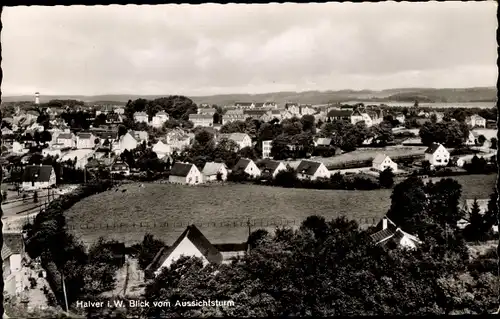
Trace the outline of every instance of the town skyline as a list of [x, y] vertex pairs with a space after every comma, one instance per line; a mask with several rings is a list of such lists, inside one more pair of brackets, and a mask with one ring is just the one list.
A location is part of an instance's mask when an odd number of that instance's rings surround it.
[[37, 91], [44, 95], [153, 95], [174, 94], [190, 96], [208, 96], [230, 94], [264, 94], [274, 92], [290, 92], [360, 90], [378, 91], [394, 88], [463, 88], [495, 86], [498, 75], [497, 65], [495, 4], [490, 2], [474, 3], [451, 2], [447, 3], [408, 3], [360, 4], [328, 3], [322, 4], [204, 5], [116, 6], [26, 7], [6, 8], [2, 14], [3, 73], [2, 91], [4, 96], [30, 95]]

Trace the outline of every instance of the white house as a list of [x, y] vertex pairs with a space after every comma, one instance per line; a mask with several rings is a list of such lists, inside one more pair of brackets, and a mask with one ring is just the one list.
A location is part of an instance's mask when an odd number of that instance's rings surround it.
[[77, 149], [91, 149], [95, 147], [96, 146], [95, 142], [96, 138], [92, 133], [79, 133], [77, 136]]
[[22, 182], [22, 189], [28, 191], [36, 190], [41, 189], [48, 188], [56, 184], [56, 175], [54, 170], [52, 166], [48, 165], [33, 165], [29, 166], [26, 166], [24, 170]]
[[416, 249], [421, 242], [416, 236], [410, 234], [405, 232], [394, 223], [388, 218], [384, 217], [381, 222], [375, 227], [381, 229], [375, 233], [371, 235], [372, 240], [378, 245], [386, 245], [392, 242], [393, 243], [400, 247], [410, 249]]
[[134, 117], [134, 121], [138, 123], [143, 122], [143, 123], [147, 123], [149, 122], [149, 118], [147, 114], [148, 113], [142, 112], [135, 112], [133, 116]]
[[223, 261], [223, 256], [215, 246], [211, 244], [208, 240], [198, 229], [195, 225], [190, 225], [170, 247], [164, 247], [157, 253], [150, 265], [149, 264], [145, 271], [146, 278], [153, 278], [161, 273], [163, 269], [170, 267], [172, 263], [179, 259], [182, 256], [201, 258], [205, 267], [210, 263], [221, 264]]
[[255, 107], [255, 104], [252, 102], [236, 102], [234, 106], [236, 108], [250, 109]]
[[205, 181], [209, 182], [210, 181], [216, 181], [217, 179], [217, 175], [220, 174], [221, 178], [223, 181], [227, 180], [228, 171], [226, 166], [224, 163], [208, 162], [207, 162], [204, 167], [202, 171]]
[[153, 153], [154, 151], [160, 159], [166, 156], [166, 155], [170, 155], [172, 152], [171, 146], [167, 144], [160, 140], [161, 141], [159, 141], [153, 145], [152, 149]]
[[200, 126], [201, 127], [212, 127], [213, 125], [213, 115], [207, 114], [190, 114], [189, 117], [189, 121], [193, 122], [194, 127]]
[[374, 122], [368, 113], [359, 111], [358, 109], [351, 114], [351, 124], [355, 124], [359, 122], [365, 122], [365, 123], [367, 127], [371, 127], [374, 123]]
[[150, 125], [156, 128], [161, 128], [165, 122], [169, 120], [169, 116], [166, 112], [162, 111], [159, 112], [153, 117], [151, 122]]
[[255, 178], [261, 175], [260, 169], [257, 166], [254, 162], [250, 159], [241, 158], [233, 168], [232, 170], [233, 172], [242, 171], [246, 173], [252, 177]]
[[252, 146], [252, 141], [249, 135], [245, 133], [233, 133], [229, 134], [221, 134], [220, 136], [221, 138], [225, 138], [234, 141], [239, 147], [239, 149]]
[[193, 185], [203, 183], [203, 175], [194, 164], [177, 162], [172, 166], [169, 177], [169, 182], [172, 183]]
[[214, 108], [202, 107], [200, 109], [199, 107], [197, 111], [199, 115], [200, 114], [211, 115], [213, 118], [213, 115], [218, 111]]
[[114, 109], [114, 113], [116, 113], [120, 115], [124, 115], [125, 111], [126, 110], [122, 107], [117, 107], [119, 108]]
[[222, 116], [222, 124], [224, 125], [232, 122], [239, 121], [245, 121], [246, 117], [247, 116], [243, 113], [229, 113], [229, 110], [227, 113]]
[[56, 139], [56, 144], [60, 144], [64, 145], [65, 148], [72, 148], [76, 147], [76, 140], [77, 140], [75, 135], [71, 133], [61, 133], [63, 134], [59, 134]]
[[473, 115], [467, 118], [467, 124], [474, 128], [475, 127], [480, 127], [485, 128], [486, 126], [486, 119], [478, 115]]
[[449, 162], [450, 158], [450, 154], [446, 148], [441, 144], [433, 143], [431, 146], [426, 149], [425, 154], [425, 160], [429, 161], [432, 166], [447, 166]]
[[320, 162], [316, 162], [312, 161], [302, 160], [296, 169], [297, 173], [297, 177], [300, 179], [304, 179], [315, 180], [319, 178], [330, 178], [330, 173], [324, 164]]
[[390, 159], [390, 157], [385, 154], [377, 154], [372, 163], [372, 167], [377, 170], [379, 171], [383, 171], [388, 168], [391, 168], [393, 173], [397, 172], [398, 165]]
[[139, 144], [139, 142], [133, 134], [132, 131], [129, 131], [119, 139], [119, 141], [113, 145], [113, 151], [118, 154], [121, 153], [126, 150], [131, 150], [136, 148]]
[[473, 132], [474, 131], [469, 131], [469, 134], [465, 142], [465, 145], [472, 146], [476, 145], [477, 139], [477, 138]]
[[262, 157], [265, 158], [269, 158], [271, 157], [272, 141], [273, 140], [264, 140], [266, 141], [262, 141]]
[[273, 178], [281, 171], [285, 171], [287, 168], [283, 162], [271, 160], [269, 159], [265, 159], [261, 161], [257, 164], [257, 165], [260, 170], [262, 175], [268, 174], [269, 175]]
[[16, 141], [14, 141], [12, 145], [12, 152], [16, 154], [23, 154], [27, 152], [28, 152], [28, 150], [24, 148], [23, 144], [20, 143]]

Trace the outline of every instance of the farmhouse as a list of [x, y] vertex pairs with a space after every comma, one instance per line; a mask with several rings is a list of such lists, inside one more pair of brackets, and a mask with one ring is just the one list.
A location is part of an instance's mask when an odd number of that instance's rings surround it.
[[194, 164], [177, 162], [172, 166], [169, 178], [169, 183], [186, 184], [193, 185], [203, 183], [203, 177], [201, 173], [198, 169]]
[[268, 159], [263, 159], [265, 160], [260, 161], [257, 165], [263, 175], [267, 175], [273, 178], [281, 171], [285, 171], [286, 170], [286, 166], [281, 162]]
[[304, 179], [315, 180], [319, 178], [330, 178], [330, 173], [324, 164], [320, 162], [316, 162], [312, 161], [302, 160], [299, 164], [296, 170], [297, 172], [297, 177], [300, 179]]
[[134, 117], [134, 121], [138, 123], [143, 122], [143, 123], [147, 123], [149, 122], [149, 118], [147, 114], [144, 112], [135, 112], [133, 116]]
[[404, 248], [415, 249], [422, 242], [415, 236], [407, 233], [402, 230], [398, 227], [388, 218], [384, 217], [381, 222], [382, 225], [378, 224], [376, 228], [382, 228], [375, 233], [371, 235], [372, 240], [378, 245], [387, 245], [391, 243]]
[[92, 133], [79, 133], [77, 136], [77, 149], [92, 149], [95, 145], [95, 139], [96, 139]]
[[56, 140], [56, 144], [62, 144], [65, 146], [63, 147], [72, 148], [76, 146], [76, 138], [74, 134], [70, 133], [61, 133], [63, 134], [59, 134]]
[[23, 177], [22, 190], [35, 190], [39, 189], [48, 188], [56, 184], [56, 175], [54, 170], [52, 166], [46, 165], [40, 165], [38, 166], [34, 165], [26, 166], [24, 172]]
[[272, 141], [273, 140], [264, 140], [266, 141], [262, 141], [262, 157], [265, 158], [269, 158], [271, 157]]
[[201, 258], [205, 266], [210, 263], [221, 264], [223, 261], [223, 256], [209, 241], [199, 230], [195, 225], [189, 225], [186, 229], [174, 243], [171, 247], [163, 247], [156, 255], [150, 265], [149, 264], [145, 271], [146, 278], [153, 278], [160, 274], [164, 268], [168, 268], [177, 260], [182, 256]]
[[130, 174], [130, 170], [129, 166], [126, 162], [120, 161], [116, 161], [111, 165], [110, 170], [111, 174], [115, 174], [128, 176]]
[[226, 166], [224, 163], [208, 162], [207, 162], [204, 167], [202, 171], [204, 178], [205, 181], [216, 181], [217, 179], [217, 175], [220, 174], [221, 180], [225, 181], [227, 178], [228, 171]]
[[241, 158], [233, 168], [232, 170], [233, 172], [237, 172], [242, 171], [255, 178], [256, 177], [260, 176], [261, 173], [259, 169], [255, 163], [250, 159]]
[[425, 160], [429, 161], [432, 166], [447, 166], [449, 162], [450, 158], [450, 154], [447, 150], [442, 144], [434, 143], [426, 149], [425, 154]]
[[383, 171], [388, 168], [392, 168], [392, 172], [397, 172], [397, 164], [390, 159], [386, 154], [377, 154], [372, 163], [372, 167], [377, 170], [379, 171]]

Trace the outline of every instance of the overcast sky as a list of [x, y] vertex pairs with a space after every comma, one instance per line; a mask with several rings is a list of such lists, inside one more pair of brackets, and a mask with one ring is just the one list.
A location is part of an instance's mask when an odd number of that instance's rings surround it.
[[199, 95], [288, 91], [358, 89], [379, 89], [409, 87], [458, 87], [495, 86], [497, 77], [496, 2], [451, 2], [444, 3], [363, 3], [232, 5], [95, 6], [23, 7], [4, 8], [2, 15], [3, 29], [1, 34], [3, 79], [2, 90], [4, 95], [32, 94], [36, 91], [46, 94], [170, 94]]

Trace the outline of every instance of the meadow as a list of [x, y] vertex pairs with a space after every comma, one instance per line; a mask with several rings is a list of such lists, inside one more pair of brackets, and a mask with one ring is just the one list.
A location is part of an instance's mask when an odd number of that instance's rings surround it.
[[[192, 186], [146, 183], [135, 183], [122, 186], [118, 189], [91, 196], [77, 203], [65, 213], [68, 226], [75, 235], [88, 245], [96, 241], [100, 236], [121, 241], [131, 245], [142, 240], [144, 234], [148, 232], [170, 244], [179, 236], [188, 224], [195, 223], [212, 243], [244, 242], [250, 231], [247, 223], [250, 219], [250, 230], [262, 228], [271, 230], [278, 226], [298, 226], [305, 217], [314, 214], [323, 215], [327, 220], [343, 215], [362, 224], [376, 223], [387, 211], [390, 205], [391, 190], [357, 191], [297, 189], [238, 184]], [[496, 175], [470, 175], [453, 177], [463, 185], [463, 198], [487, 198], [494, 186]]]

